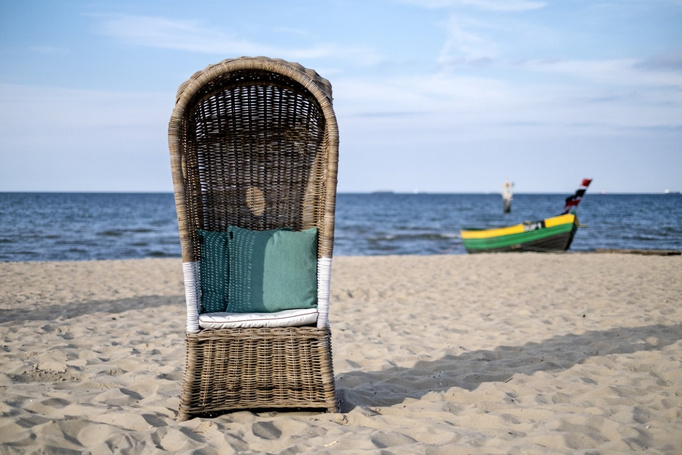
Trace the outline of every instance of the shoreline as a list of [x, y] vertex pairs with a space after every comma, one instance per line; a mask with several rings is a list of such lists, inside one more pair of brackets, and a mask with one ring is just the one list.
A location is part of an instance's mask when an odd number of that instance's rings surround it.
[[515, 254], [502, 253], [477, 255], [343, 256], [334, 257], [330, 311], [336, 384], [342, 412], [334, 414], [300, 411], [235, 412], [214, 418], [176, 422], [184, 360], [184, 293], [180, 258], [0, 263], [0, 324], [4, 354], [0, 362], [0, 453], [67, 451], [177, 453], [197, 450], [225, 453], [251, 452], [324, 453], [524, 453], [628, 452], [671, 453], [682, 445], [679, 423], [682, 410], [682, 257], [623, 253]]
[[[652, 256], [675, 256], [682, 255], [682, 250], [670, 249], [616, 248], [595, 248], [597, 249], [583, 251], [579, 250], [536, 252], [532, 251], [518, 252], [492, 253], [481, 253], [486, 255], [495, 254], [512, 255], [529, 254], [550, 255], [554, 254], [563, 255], [583, 254], [587, 255], [594, 254], [626, 254]], [[140, 258], [87, 259], [67, 260], [52, 260], [0, 261], [0, 265], [5, 264], [30, 263], [70, 263], [120, 261], [159, 260], [181, 260], [181, 256], [149, 256]], [[472, 256], [465, 251], [464, 253], [418, 254], [398, 254], [354, 255], [335, 255], [333, 259], [344, 258], [362, 258], [385, 257], [391, 258], [410, 257], [453, 256]]]

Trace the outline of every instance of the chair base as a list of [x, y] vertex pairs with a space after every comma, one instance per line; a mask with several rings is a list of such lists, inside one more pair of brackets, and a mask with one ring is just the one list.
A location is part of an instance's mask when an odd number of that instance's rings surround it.
[[214, 414], [241, 409], [290, 408], [321, 408], [333, 413], [338, 410], [331, 354], [331, 333], [329, 328], [304, 327], [258, 328], [208, 330], [186, 334], [186, 368], [183, 382], [178, 420], [184, 420], [201, 415]]

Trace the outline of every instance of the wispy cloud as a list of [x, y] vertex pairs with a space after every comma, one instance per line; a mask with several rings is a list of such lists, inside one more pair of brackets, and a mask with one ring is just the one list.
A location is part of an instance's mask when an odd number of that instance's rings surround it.
[[[546, 127], [561, 134], [560, 128], [580, 129], [593, 131], [598, 127], [604, 131], [621, 132], [628, 128], [669, 128], [679, 124], [679, 107], [682, 103], [682, 84], [677, 71], [654, 71], [639, 68], [636, 60], [568, 61], [548, 61], [534, 60], [523, 62], [496, 62], [496, 67], [485, 71], [485, 75], [465, 76], [457, 72], [446, 72], [377, 80], [357, 79], [337, 79], [335, 85], [338, 98], [344, 102], [337, 104], [340, 117], [348, 120], [356, 118], [366, 122], [391, 122], [389, 126], [403, 135], [408, 131], [418, 134], [429, 129], [447, 131], [454, 125], [468, 125], [475, 134], [494, 125], [501, 127], [517, 121], [547, 133]], [[503, 75], [513, 71], [521, 76], [517, 79], [501, 77], [498, 69]]]
[[[487, 0], [463, 0], [453, 3], [452, 7], [448, 8], [447, 19], [442, 22], [446, 35], [439, 57], [439, 63], [444, 64], [479, 63], [494, 59], [501, 55], [507, 55], [511, 52], [518, 53], [524, 49], [532, 49], [538, 41], [543, 42], [553, 33], [551, 28], [524, 20], [522, 16], [503, 14], [545, 7], [537, 2], [499, 2]], [[467, 9], [462, 5], [474, 6]]]
[[517, 68], [537, 73], [554, 74], [579, 80], [616, 87], [628, 86], [635, 87], [649, 87], [653, 86], [666, 87], [677, 87], [682, 90], [682, 79], [680, 75], [681, 65], [674, 59], [664, 59], [656, 64], [650, 60], [642, 61], [634, 59], [610, 59], [605, 60], [530, 60], [515, 64]]
[[167, 133], [167, 120], [172, 109], [172, 97], [167, 93], [143, 93], [81, 90], [47, 86], [31, 86], [0, 83], [0, 149], [4, 165], [0, 171], [0, 188], [32, 191], [115, 190], [166, 191], [170, 185], [166, 166], [167, 150], [165, 140]]
[[465, 6], [470, 7], [484, 11], [499, 12], [515, 12], [533, 10], [543, 8], [548, 5], [546, 2], [522, 0], [403, 0], [402, 3], [410, 4], [427, 8], [447, 8], [461, 6]]
[[[179, 50], [198, 53], [233, 54], [241, 53], [253, 55], [268, 54], [281, 50], [271, 46], [260, 44], [243, 39], [221, 30], [207, 26], [197, 21], [176, 20], [161, 17], [118, 15], [116, 16], [104, 16], [98, 27], [98, 31], [119, 41], [130, 45]], [[325, 49], [317, 48], [300, 49], [293, 51], [300, 56], [318, 56], [324, 53]]]
[[539, 9], [544, 7], [548, 4], [545, 2], [518, 0], [459, 0], [452, 3], [475, 7], [476, 8], [487, 11], [506, 12], [515, 12]]
[[45, 46], [33, 46], [28, 49], [34, 52], [41, 54], [48, 55], [55, 55], [60, 56], [69, 54], [69, 49], [63, 47]]
[[356, 48], [341, 46], [334, 43], [316, 43], [310, 46], [288, 48], [275, 45], [260, 43], [228, 32], [223, 29], [211, 26], [199, 21], [171, 19], [164, 17], [124, 15], [97, 15], [98, 20], [97, 32], [129, 45], [169, 49], [198, 53], [226, 55], [277, 55], [292, 59], [309, 59], [333, 56], [353, 55], [372, 60], [373, 50], [366, 48]]
[[657, 70], [667, 70], [682, 71], [682, 52], [677, 52], [675, 53], [660, 55], [644, 60], [638, 63], [638, 68]]
[[0, 122], [7, 131], [20, 132], [31, 138], [36, 137], [33, 125], [40, 124], [43, 132], [50, 134], [56, 131], [74, 132], [74, 137], [89, 129], [104, 128], [146, 128], [153, 124], [163, 126], [165, 118], [172, 107], [172, 100], [164, 93], [144, 93], [82, 90], [45, 86], [31, 86], [0, 83]]
[[494, 41], [486, 37], [484, 34], [473, 31], [480, 26], [469, 19], [451, 13], [446, 24], [446, 30], [447, 36], [440, 53], [439, 60], [440, 64], [446, 64], [453, 60], [478, 61], [495, 58], [498, 54], [498, 46]]

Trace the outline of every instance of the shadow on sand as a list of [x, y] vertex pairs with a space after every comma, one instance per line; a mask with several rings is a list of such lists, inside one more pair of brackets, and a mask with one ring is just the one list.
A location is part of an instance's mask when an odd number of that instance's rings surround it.
[[178, 308], [184, 309], [184, 296], [140, 296], [140, 297], [112, 300], [90, 301], [48, 305], [43, 306], [35, 305], [23, 308], [0, 310], [0, 324], [11, 322], [36, 321], [53, 321], [70, 319], [89, 314], [101, 313], [110, 314], [118, 314], [129, 310], [155, 308], [167, 305], [178, 305]]
[[537, 372], [565, 370], [592, 357], [614, 354], [629, 354], [642, 351], [658, 350], [682, 339], [682, 323], [668, 326], [659, 324], [639, 327], [617, 328], [601, 331], [591, 331], [578, 335], [571, 334], [555, 336], [540, 342], [532, 342], [519, 346], [501, 346], [491, 350], [481, 350], [466, 352], [459, 355], [447, 355], [439, 359], [418, 361], [412, 368], [392, 367], [379, 371], [354, 371], [336, 376], [337, 387], [342, 403], [342, 412], [348, 412], [356, 407], [389, 406], [403, 402], [407, 398], [419, 398], [433, 391], [444, 390], [455, 387], [471, 391], [488, 382], [507, 382], [516, 374], [532, 375]]

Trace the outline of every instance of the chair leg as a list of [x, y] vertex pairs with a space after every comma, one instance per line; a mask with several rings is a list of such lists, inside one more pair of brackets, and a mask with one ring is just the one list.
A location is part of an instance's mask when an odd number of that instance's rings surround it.
[[188, 333], [186, 336], [186, 349], [185, 370], [182, 381], [181, 396], [181, 402], [178, 414], [178, 421], [184, 421], [190, 419], [192, 404], [192, 391], [194, 388], [194, 379], [196, 376], [197, 366], [197, 355], [196, 344], [192, 337]]

